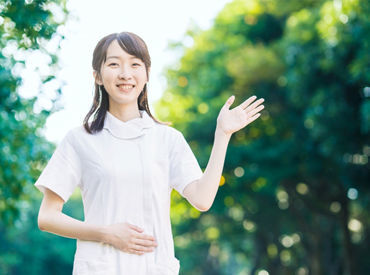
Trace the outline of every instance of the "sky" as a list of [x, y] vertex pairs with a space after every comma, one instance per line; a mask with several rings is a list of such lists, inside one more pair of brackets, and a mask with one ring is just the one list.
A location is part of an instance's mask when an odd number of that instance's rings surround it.
[[169, 0], [146, 0], [116, 1], [112, 0], [98, 1], [75, 1], [69, 0], [67, 5], [72, 17], [66, 25], [64, 30], [66, 37], [62, 42], [59, 57], [61, 69], [58, 73], [58, 78], [65, 83], [62, 90], [62, 110], [52, 114], [47, 121], [44, 133], [47, 139], [53, 142], [60, 142], [68, 130], [80, 125], [91, 106], [94, 88], [91, 64], [93, 50], [97, 42], [104, 36], [114, 32], [129, 31], [137, 34], [144, 39], [148, 46], [152, 61], [152, 65], [148, 91], [148, 98], [151, 111], [156, 115], [152, 104], [159, 99], [166, 88], [166, 80], [163, 74], [165, 67], [173, 65], [179, 58], [179, 54], [168, 49], [168, 43], [182, 41], [185, 45], [190, 46], [192, 41], [184, 40], [186, 30], [194, 24], [204, 30], [211, 27], [215, 18], [229, 0], [189, 0], [185, 1]]

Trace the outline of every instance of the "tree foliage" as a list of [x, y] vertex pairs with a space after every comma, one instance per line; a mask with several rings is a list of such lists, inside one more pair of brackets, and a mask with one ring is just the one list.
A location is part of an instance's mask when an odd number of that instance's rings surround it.
[[175, 193], [172, 209], [176, 250], [181, 261], [183, 274], [256, 274], [261, 269], [273, 274], [364, 274], [370, 267], [367, 261], [369, 236], [369, 176], [370, 78], [370, 6], [368, 1], [345, 0], [341, 1], [279, 1], [235, 0], [227, 5], [218, 15], [211, 29], [202, 31], [196, 29], [187, 31], [187, 39], [193, 40], [193, 46], [175, 48], [183, 53], [179, 63], [167, 69], [168, 87], [162, 99], [156, 106], [156, 110], [162, 120], [173, 120], [175, 126], [184, 132], [202, 167], [206, 167], [212, 146], [218, 111], [231, 94], [237, 95], [234, 107], [253, 94], [265, 98], [265, 108], [260, 119], [235, 134], [230, 141], [219, 193], [210, 211], [202, 214], [191, 207]]
[[[57, 68], [57, 57], [60, 41], [64, 38], [61, 31], [58, 27], [62, 26], [66, 20], [67, 13], [64, 0], [51, 1], [43, 0], [19, 0], [7, 1], [1, 0], [0, 5], [0, 101], [0, 150], [1, 154], [0, 163], [0, 213], [1, 221], [4, 226], [9, 226], [13, 225], [18, 216], [23, 204], [31, 200], [33, 185], [39, 174], [42, 167], [50, 156], [54, 146], [44, 138], [42, 129], [48, 116], [60, 107], [55, 104], [60, 94], [60, 84], [55, 77]], [[23, 97], [19, 92], [23, 83], [21, 75], [26, 71], [27, 67], [31, 67], [38, 77], [39, 90], [33, 91], [25, 91]], [[43, 88], [50, 84], [56, 84], [57, 88], [53, 90]]]
[[[60, 44], [63, 38], [63, 32], [61, 28], [67, 19], [67, 12], [64, 0], [51, 1], [43, 0], [16, 0], [8, 1], [0, 0], [0, 137], [0, 274], [39, 274], [43, 272], [47, 274], [65, 274], [71, 271], [74, 243], [57, 236], [47, 236], [37, 228], [37, 215], [41, 196], [33, 185], [54, 149], [54, 145], [45, 139], [42, 130], [49, 115], [60, 108], [57, 103], [61, 92], [61, 83], [57, 80], [58, 60], [57, 56]], [[31, 73], [32, 81], [39, 87], [34, 89], [24, 85], [24, 75]]]

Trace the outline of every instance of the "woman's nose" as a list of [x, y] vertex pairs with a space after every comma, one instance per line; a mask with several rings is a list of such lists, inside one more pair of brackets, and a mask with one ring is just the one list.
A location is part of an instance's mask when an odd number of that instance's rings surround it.
[[121, 79], [131, 79], [132, 77], [132, 76], [129, 70], [125, 69], [126, 70], [122, 70], [119, 74], [118, 77]]

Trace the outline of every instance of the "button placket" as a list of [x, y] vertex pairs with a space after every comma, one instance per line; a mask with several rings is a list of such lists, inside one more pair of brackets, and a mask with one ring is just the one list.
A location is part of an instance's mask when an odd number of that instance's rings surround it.
[[[152, 145], [154, 136], [150, 134], [153, 133], [153, 129], [146, 129], [145, 134], [141, 137], [143, 142], [139, 142], [139, 146], [143, 169], [142, 170], [143, 175], [142, 179], [143, 189], [143, 207], [144, 233], [150, 235], [154, 235], [154, 224], [153, 201], [153, 185], [152, 180], [153, 178], [152, 165], [154, 158], [155, 153], [155, 149]], [[154, 265], [155, 261], [155, 252], [147, 253], [148, 266]]]

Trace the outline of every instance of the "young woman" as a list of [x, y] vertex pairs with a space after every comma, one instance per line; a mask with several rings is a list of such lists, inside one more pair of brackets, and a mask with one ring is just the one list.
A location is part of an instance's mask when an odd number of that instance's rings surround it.
[[[114, 275], [125, 274], [145, 275], [150, 274], [170, 275], [179, 273], [179, 261], [175, 258], [170, 219], [170, 195], [173, 187], [196, 208], [201, 211], [206, 211], [211, 207], [217, 192], [221, 176], [228, 143], [232, 134], [241, 129], [258, 118], [263, 107], [263, 99], [256, 100], [254, 95], [235, 108], [230, 109], [235, 97], [229, 98], [218, 115], [213, 147], [208, 164], [203, 174], [194, 155], [181, 132], [170, 126], [159, 122], [152, 116], [148, 106], [147, 85], [151, 63], [146, 44], [141, 38], [129, 32], [111, 34], [101, 39], [94, 50], [92, 63], [95, 82], [95, 92], [93, 104], [82, 126], [70, 130], [59, 145], [35, 184], [44, 195], [39, 211], [38, 222], [40, 229], [65, 237], [78, 239], [72, 274], [81, 275], [110, 274]], [[84, 208], [84, 221], [77, 220], [62, 213], [63, 204], [67, 201], [76, 187], [81, 189]]]

